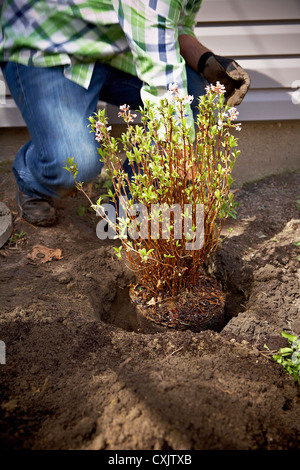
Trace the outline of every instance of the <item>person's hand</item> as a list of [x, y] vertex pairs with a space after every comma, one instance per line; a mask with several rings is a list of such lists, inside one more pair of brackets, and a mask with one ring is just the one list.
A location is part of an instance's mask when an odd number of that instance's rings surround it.
[[226, 101], [231, 106], [235, 106], [240, 104], [245, 96], [250, 86], [250, 78], [248, 74], [237, 62], [232, 59], [215, 55], [212, 53], [207, 53], [202, 56], [199, 61], [198, 68], [199, 72], [201, 72], [206, 80], [211, 84], [215, 85], [217, 81], [225, 86], [226, 91], [225, 95]]

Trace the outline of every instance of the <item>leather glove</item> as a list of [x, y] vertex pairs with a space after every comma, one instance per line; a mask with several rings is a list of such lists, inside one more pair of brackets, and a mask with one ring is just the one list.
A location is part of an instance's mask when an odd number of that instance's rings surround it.
[[198, 63], [198, 71], [202, 73], [205, 79], [211, 84], [215, 85], [217, 81], [224, 85], [226, 90], [225, 97], [226, 101], [232, 107], [240, 104], [245, 96], [250, 86], [250, 78], [248, 74], [237, 62], [232, 59], [215, 55], [211, 52], [207, 52], [202, 55]]

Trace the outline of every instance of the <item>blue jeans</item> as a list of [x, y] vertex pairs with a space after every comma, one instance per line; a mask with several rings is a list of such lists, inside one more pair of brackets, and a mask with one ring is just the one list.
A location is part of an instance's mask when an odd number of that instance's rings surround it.
[[[97, 148], [99, 144], [95, 139], [94, 133], [90, 133], [88, 117], [96, 111], [98, 99], [119, 106], [126, 103], [134, 110], [142, 105], [140, 94], [142, 83], [138, 78], [119, 71], [105, 64], [96, 63], [90, 85], [87, 90], [66, 78], [63, 73], [63, 67], [42, 68], [21, 65], [13, 62], [9, 62], [3, 65], [3, 73], [12, 95], [21, 112], [30, 134], [31, 138], [18, 152], [13, 163], [13, 170], [16, 181], [21, 191], [31, 196], [40, 197], [46, 196], [59, 198], [68, 195], [74, 187], [72, 175], [63, 168], [68, 157], [74, 157], [74, 161], [78, 164], [78, 181], [86, 183], [92, 181], [100, 172], [103, 165], [99, 160]], [[187, 66], [188, 86], [189, 93], [195, 97], [192, 105], [197, 106], [199, 96], [205, 93], [206, 81]]]

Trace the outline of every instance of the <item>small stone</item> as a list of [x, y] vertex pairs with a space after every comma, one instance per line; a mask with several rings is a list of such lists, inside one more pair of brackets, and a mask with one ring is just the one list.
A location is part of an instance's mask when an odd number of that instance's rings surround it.
[[13, 225], [12, 216], [10, 211], [6, 205], [4, 203], [0, 202], [0, 248], [7, 242], [12, 233], [13, 229]]
[[137, 407], [133, 407], [130, 411], [127, 416], [127, 420], [133, 420], [137, 418], [141, 415], [141, 410]]
[[289, 261], [289, 257], [285, 255], [278, 255], [277, 257], [277, 261], [282, 265], [287, 265]]
[[71, 276], [67, 273], [65, 273], [58, 278], [58, 282], [61, 284], [68, 284], [71, 280]]

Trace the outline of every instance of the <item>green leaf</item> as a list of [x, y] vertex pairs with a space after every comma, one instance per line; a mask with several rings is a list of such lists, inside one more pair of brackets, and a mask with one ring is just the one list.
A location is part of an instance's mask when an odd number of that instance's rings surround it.
[[286, 355], [292, 353], [293, 351], [293, 349], [291, 348], [285, 347], [287, 348], [281, 348], [279, 349], [279, 353], [282, 355]]
[[77, 212], [79, 216], [83, 216], [84, 215], [86, 211], [86, 207], [82, 205], [79, 205], [77, 209]]
[[103, 188], [107, 188], [111, 189], [113, 186], [113, 184], [111, 180], [107, 179], [103, 184], [102, 186]]
[[281, 336], [285, 338], [292, 342], [293, 342], [297, 340], [297, 336], [289, 334], [283, 331], [282, 330]]
[[121, 251], [123, 247], [121, 246], [119, 247], [113, 247], [113, 248], [118, 259], [122, 259]]

